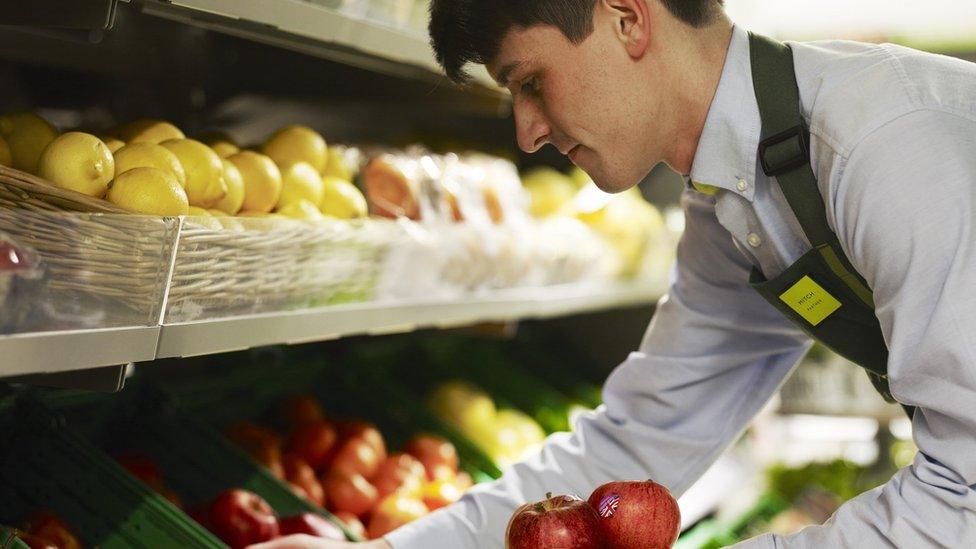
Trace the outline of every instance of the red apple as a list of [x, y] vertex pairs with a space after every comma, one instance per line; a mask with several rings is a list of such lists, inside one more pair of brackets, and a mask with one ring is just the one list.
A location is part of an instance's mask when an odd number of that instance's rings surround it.
[[424, 465], [429, 480], [434, 480], [448, 476], [444, 473], [448, 470], [457, 473], [459, 463], [457, 451], [453, 444], [443, 438], [428, 434], [421, 434], [413, 437], [404, 447], [404, 452], [414, 456]]
[[357, 516], [347, 511], [335, 511], [334, 516], [345, 524], [347, 529], [353, 534], [361, 538], [365, 538], [366, 534], [366, 528]]
[[313, 469], [306, 461], [296, 454], [291, 453], [287, 453], [282, 456], [282, 461], [285, 478], [287, 481], [301, 490], [305, 498], [319, 506], [324, 506], [325, 502], [325, 498], [324, 491]]
[[304, 423], [297, 426], [288, 441], [288, 450], [299, 455], [316, 471], [321, 471], [331, 458], [337, 438], [335, 427], [328, 420], [319, 420], [319, 421]]
[[346, 537], [339, 527], [320, 516], [312, 513], [303, 513], [295, 516], [283, 518], [279, 520], [280, 530], [280, 535], [285, 536], [295, 534], [306, 534], [321, 538], [341, 541], [345, 541]]
[[32, 515], [28, 522], [27, 527], [28, 533], [54, 545], [59, 548], [66, 549], [81, 549], [81, 544], [69, 528], [53, 511], [47, 510], [43, 510]]
[[598, 514], [600, 526], [607, 541], [607, 547], [611, 549], [655, 549], [670, 548], [680, 534], [680, 512], [676, 501], [665, 487], [650, 480], [645, 481], [621, 481], [606, 483], [595, 490], [589, 497], [589, 503]]
[[292, 426], [319, 421], [325, 418], [324, 413], [317, 400], [313, 397], [309, 395], [297, 395], [290, 398], [283, 403], [281, 407], [281, 415], [285, 422]]
[[426, 477], [425, 470], [422, 464], [410, 454], [394, 453], [380, 463], [374, 476], [369, 479], [378, 488], [380, 499], [402, 488], [419, 492]]
[[256, 494], [245, 490], [233, 489], [219, 495], [210, 506], [209, 521], [212, 531], [222, 540], [233, 548], [243, 548], [249, 545], [273, 539], [279, 535], [279, 524], [273, 510], [268, 503]]
[[360, 436], [344, 440], [331, 461], [330, 470], [361, 474], [367, 478], [371, 478], [376, 472], [382, 458], [373, 445]]
[[378, 490], [361, 475], [357, 474], [349, 474], [337, 471], [329, 473], [322, 481], [325, 491], [329, 509], [335, 511], [347, 511], [358, 516], [364, 515], [373, 508], [378, 499]]
[[565, 549], [604, 549], [604, 543], [597, 514], [587, 503], [578, 497], [565, 495], [553, 497], [547, 493], [547, 499], [540, 502], [526, 504], [517, 509], [510, 520], [506, 532], [506, 549], [534, 549], [546, 547]]

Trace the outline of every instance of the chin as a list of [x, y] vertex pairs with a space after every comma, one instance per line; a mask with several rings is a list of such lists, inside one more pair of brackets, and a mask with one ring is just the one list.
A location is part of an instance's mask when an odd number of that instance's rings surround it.
[[619, 174], [595, 173], [589, 174], [598, 188], [608, 193], [620, 193], [638, 184], [642, 180], [624, 177]]

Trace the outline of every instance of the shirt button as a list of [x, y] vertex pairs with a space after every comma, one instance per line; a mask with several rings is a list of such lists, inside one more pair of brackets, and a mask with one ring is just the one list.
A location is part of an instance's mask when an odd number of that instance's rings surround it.
[[737, 188], [740, 192], [744, 192], [748, 189], [748, 185], [747, 181], [743, 179], [739, 179], [737, 183]]
[[759, 235], [755, 233], [749, 233], [747, 237], [747, 242], [750, 246], [754, 247], [758, 247], [761, 245], [762, 241]]

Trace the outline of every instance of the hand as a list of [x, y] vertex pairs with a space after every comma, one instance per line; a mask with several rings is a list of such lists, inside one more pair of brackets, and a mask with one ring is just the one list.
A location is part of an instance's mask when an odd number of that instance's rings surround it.
[[346, 542], [329, 540], [312, 536], [305, 534], [299, 534], [279, 538], [266, 542], [249, 546], [249, 549], [393, 549], [386, 541], [381, 539], [364, 542]]

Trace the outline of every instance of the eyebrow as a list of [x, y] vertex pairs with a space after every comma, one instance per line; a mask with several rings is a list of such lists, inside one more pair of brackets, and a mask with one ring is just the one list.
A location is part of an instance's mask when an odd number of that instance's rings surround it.
[[496, 79], [500, 86], [504, 87], [508, 87], [508, 81], [510, 76], [513, 71], [524, 63], [524, 61], [519, 61], [517, 62], [513, 62], [506, 65], [500, 70]]

